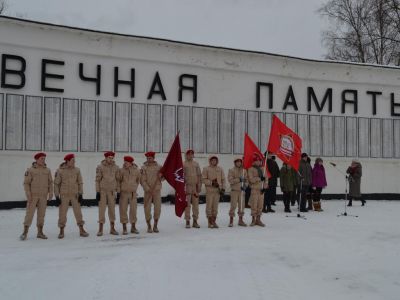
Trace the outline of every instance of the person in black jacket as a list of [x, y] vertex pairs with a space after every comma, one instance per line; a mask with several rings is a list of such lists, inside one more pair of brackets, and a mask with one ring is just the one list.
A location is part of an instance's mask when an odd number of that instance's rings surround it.
[[268, 188], [265, 194], [264, 195], [264, 207], [263, 212], [266, 213], [271, 212], [275, 212], [271, 207], [271, 205], [275, 205], [276, 199], [276, 190], [278, 179], [280, 175], [280, 170], [278, 165], [275, 160], [276, 158], [271, 154], [273, 153], [267, 153], [266, 151], [267, 157], [267, 167], [271, 175], [271, 176], [268, 180]]

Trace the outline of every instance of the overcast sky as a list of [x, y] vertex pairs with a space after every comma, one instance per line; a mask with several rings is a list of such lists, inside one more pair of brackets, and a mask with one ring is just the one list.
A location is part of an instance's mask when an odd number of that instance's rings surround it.
[[316, 11], [326, 0], [7, 0], [8, 8], [6, 14], [25, 18], [66, 25], [135, 35], [156, 37], [188, 42], [268, 52], [306, 58], [322, 59], [325, 52], [321, 44], [321, 32], [326, 25]]

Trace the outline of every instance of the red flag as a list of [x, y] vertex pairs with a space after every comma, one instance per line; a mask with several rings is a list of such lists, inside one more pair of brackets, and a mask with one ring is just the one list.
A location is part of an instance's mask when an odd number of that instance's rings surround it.
[[259, 149], [251, 139], [247, 133], [245, 133], [244, 148], [243, 165], [244, 169], [249, 169], [252, 165], [254, 156], [259, 156], [262, 160], [264, 165], [265, 160], [263, 155]]
[[175, 212], [178, 217], [181, 217], [187, 205], [185, 190], [185, 184], [183, 166], [180, 143], [179, 134], [178, 132], [173, 143], [166, 159], [162, 168], [160, 172], [166, 180], [175, 190]]
[[274, 114], [268, 146], [268, 151], [274, 153], [284, 162], [290, 165], [297, 171], [299, 167], [299, 163], [301, 159], [302, 140], [295, 132], [288, 127]]

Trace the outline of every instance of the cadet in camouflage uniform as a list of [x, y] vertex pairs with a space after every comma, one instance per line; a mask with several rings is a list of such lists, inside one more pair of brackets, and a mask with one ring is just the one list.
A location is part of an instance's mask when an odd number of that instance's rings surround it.
[[75, 158], [74, 154], [69, 154], [64, 157], [64, 161], [56, 172], [54, 182], [54, 191], [59, 207], [59, 217], [58, 224], [60, 231], [58, 238], [60, 239], [64, 238], [64, 228], [67, 222], [67, 214], [70, 204], [72, 205], [74, 214], [79, 230], [81, 237], [86, 237], [90, 235], [83, 229], [84, 221], [82, 215], [81, 206], [83, 191], [83, 185], [81, 173], [79, 168], [75, 167]]
[[238, 223], [239, 226], [248, 226], [243, 222], [244, 210], [244, 199], [243, 194], [245, 190], [245, 184], [247, 176], [247, 172], [244, 169], [242, 165], [243, 162], [241, 158], [234, 159], [235, 166], [229, 170], [228, 175], [228, 180], [230, 184], [231, 189], [230, 198], [230, 204], [231, 204], [229, 213], [230, 219], [229, 227], [233, 227], [233, 221], [235, 214], [236, 207], [238, 207], [239, 222]]
[[[125, 156], [124, 161], [123, 168], [121, 168], [119, 173], [118, 190], [120, 194], [119, 208], [120, 214], [120, 221], [123, 226], [123, 235], [128, 234], [127, 230], [127, 226], [128, 220], [131, 224], [131, 233], [139, 234], [138, 230], [136, 229], [137, 215], [137, 189], [140, 183], [141, 173], [137, 165], [132, 162], [134, 162], [134, 158], [130, 156]], [[129, 207], [129, 221], [128, 218], [128, 205]]]
[[49, 201], [53, 198], [53, 182], [50, 169], [46, 167], [45, 161], [46, 155], [45, 153], [37, 153], [34, 157], [35, 161], [29, 169], [25, 172], [24, 183], [24, 189], [26, 194], [27, 200], [26, 214], [24, 222], [24, 230], [20, 237], [21, 240], [26, 240], [29, 228], [32, 223], [32, 221], [37, 207], [37, 230], [38, 228], [37, 238], [43, 239], [47, 239], [47, 236], [43, 233], [43, 229], [47, 203]]
[[220, 197], [224, 195], [225, 191], [225, 176], [222, 168], [218, 166], [218, 158], [215, 156], [211, 156], [209, 159], [209, 166], [204, 168], [202, 172], [202, 178], [206, 188], [206, 213], [208, 220], [208, 228], [219, 228], [216, 222], [218, 211], [218, 206]]
[[105, 211], [108, 206], [108, 214], [110, 222], [110, 234], [114, 235], [118, 235], [118, 233], [115, 229], [115, 205], [116, 201], [115, 194], [117, 192], [118, 182], [117, 184], [119, 170], [118, 166], [114, 162], [115, 153], [111, 151], [104, 153], [105, 158], [97, 168], [96, 171], [96, 199], [99, 204], [99, 230], [97, 236], [103, 236], [103, 226], [105, 222]]
[[201, 190], [201, 171], [198, 163], [193, 160], [194, 154], [194, 150], [186, 150], [186, 159], [183, 165], [184, 169], [185, 183], [185, 188], [187, 204], [185, 211], [186, 228], [190, 228], [190, 219], [191, 207], [193, 212], [193, 228], [201, 228], [198, 224], [199, 210], [199, 194]]
[[[161, 194], [162, 182], [163, 178], [160, 172], [161, 167], [155, 160], [155, 152], [146, 152], [145, 155], [147, 160], [142, 167], [141, 172], [141, 183], [143, 187], [144, 191], [144, 209], [146, 222], [148, 227], [147, 232], [150, 233], [154, 232], [157, 233], [159, 232], [158, 226], [158, 222], [160, 217], [161, 211]], [[154, 205], [154, 225], [152, 229], [151, 225], [151, 206], [152, 202]]]
[[262, 158], [257, 155], [254, 155], [253, 160], [253, 165], [248, 171], [248, 178], [251, 190], [251, 194], [249, 202], [251, 207], [252, 222], [249, 226], [254, 226], [256, 225], [264, 227], [265, 225], [261, 220], [262, 213], [264, 200], [263, 194], [269, 186], [265, 183], [265, 179], [262, 168]]

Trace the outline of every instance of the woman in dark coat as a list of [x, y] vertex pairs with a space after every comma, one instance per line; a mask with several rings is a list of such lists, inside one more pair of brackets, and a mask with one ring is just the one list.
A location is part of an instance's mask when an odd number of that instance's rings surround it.
[[322, 211], [321, 206], [320, 200], [321, 198], [322, 189], [326, 187], [327, 185], [325, 170], [323, 164], [323, 160], [320, 158], [316, 158], [314, 166], [312, 172], [312, 187], [315, 188], [313, 203], [314, 209], [316, 211]]
[[349, 175], [349, 179], [348, 177], [350, 187], [349, 190], [349, 199], [348, 206], [352, 206], [352, 201], [353, 199], [362, 201], [362, 206], [364, 206], [366, 202], [366, 201], [362, 199], [360, 185], [361, 187], [362, 167], [361, 163], [357, 160], [353, 160], [350, 167], [348, 167], [347, 172]]

